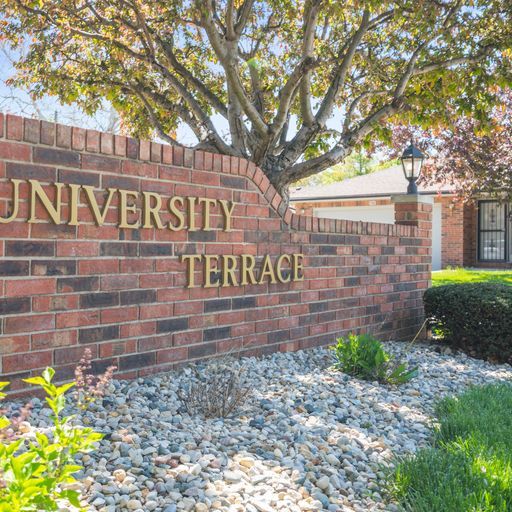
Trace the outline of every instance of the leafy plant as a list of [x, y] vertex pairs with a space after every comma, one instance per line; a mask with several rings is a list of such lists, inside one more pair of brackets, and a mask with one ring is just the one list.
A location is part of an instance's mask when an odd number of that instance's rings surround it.
[[[76, 454], [90, 451], [103, 436], [91, 429], [72, 425], [72, 416], [62, 415], [65, 404], [65, 393], [76, 384], [71, 382], [58, 387], [52, 383], [55, 372], [52, 368], [47, 368], [41, 376], [25, 379], [25, 382], [41, 387], [46, 394], [46, 400], [52, 412], [53, 427], [50, 434], [36, 432], [34, 436], [21, 436], [14, 440], [2, 442], [0, 446], [0, 512], [10, 512], [19, 511], [28, 512], [44, 510], [46, 512], [58, 510], [61, 506], [70, 504], [80, 509], [80, 492], [76, 489], [77, 479], [72, 475], [83, 468], [75, 463]], [[0, 428], [7, 429], [11, 423], [5, 415], [0, 420]], [[1, 382], [0, 389], [5, 388], [9, 383]], [[4, 398], [5, 394], [1, 393], [0, 398]]]
[[333, 348], [337, 362], [335, 364], [336, 368], [350, 375], [366, 380], [375, 381], [396, 385], [402, 384], [409, 381], [417, 375], [417, 367], [412, 368], [408, 368], [405, 363], [394, 360], [390, 354], [386, 352], [380, 342], [368, 334], [358, 334], [350, 333], [347, 338], [339, 338], [336, 345]]

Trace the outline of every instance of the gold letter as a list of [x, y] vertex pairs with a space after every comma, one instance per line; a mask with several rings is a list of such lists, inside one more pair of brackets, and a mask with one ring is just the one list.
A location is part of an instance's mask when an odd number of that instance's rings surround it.
[[132, 224], [128, 224], [127, 216], [128, 212], [136, 213], [137, 209], [136, 204], [128, 205], [127, 203], [128, 197], [138, 198], [139, 193], [135, 191], [125, 190], [119, 189], [118, 191], [120, 196], [119, 211], [119, 228], [128, 228], [132, 229], [140, 227], [140, 222], [138, 221]]
[[188, 207], [188, 225], [189, 223], [188, 230], [191, 231], [196, 231], [199, 229], [196, 227], [195, 220], [195, 203], [197, 198], [195, 197], [187, 197]]
[[282, 273], [282, 264], [285, 259], [287, 261], [290, 266], [291, 262], [291, 257], [287, 254], [283, 254], [278, 258], [276, 266], [276, 270], [277, 278], [281, 283], [285, 283], [290, 282], [291, 278], [291, 273], [285, 278]]
[[70, 194], [69, 209], [70, 209], [69, 216], [69, 220], [68, 225], [73, 226], [79, 226], [78, 217], [78, 213], [79, 193], [81, 186], [76, 184], [71, 184], [67, 186], [69, 186], [70, 190]]
[[270, 278], [269, 282], [273, 284], [277, 283], [275, 276], [274, 271], [270, 257], [270, 255], [266, 255], [264, 258], [261, 270], [259, 284], [263, 284], [265, 276], [269, 276]]
[[209, 231], [213, 229], [210, 226], [210, 206], [215, 206], [217, 202], [215, 199], [202, 198], [198, 198], [198, 202], [200, 205], [203, 201], [204, 203], [203, 214], [203, 230], [205, 231]]
[[[295, 281], [300, 281], [304, 280], [303, 268], [303, 264], [302, 260], [304, 256], [303, 254], [297, 253], [292, 255], [293, 257], [293, 263], [292, 267], [293, 271], [293, 275], [292, 280]], [[299, 275], [299, 271], [302, 271], [301, 275]]]
[[223, 255], [223, 280], [222, 287], [229, 286], [229, 280], [233, 286], [239, 286], [235, 275], [235, 271], [237, 266], [237, 260], [235, 256], [231, 255]]
[[232, 215], [235, 205], [235, 203], [231, 201], [224, 200], [220, 199], [222, 200], [219, 200], [224, 218], [224, 230], [222, 231], [231, 231], [231, 221]]
[[30, 215], [28, 222], [32, 223], [36, 222], [36, 199], [39, 198], [45, 209], [55, 224], [60, 224], [61, 211], [61, 190], [64, 185], [61, 183], [54, 183], [56, 194], [55, 201], [55, 205], [50, 201], [46, 193], [39, 182], [35, 180], [28, 180], [31, 186]]
[[202, 255], [181, 255], [180, 260], [187, 263], [187, 283], [186, 288], [190, 288], [195, 287], [194, 275], [195, 269], [195, 261], [201, 261]]
[[[162, 200], [160, 195], [156, 193], [150, 192], [143, 192], [143, 208], [144, 216], [143, 228], [152, 228], [151, 218], [153, 217], [155, 227], [159, 229], [163, 229], [163, 224], [160, 218], [160, 214], [159, 213], [161, 208]], [[151, 206], [151, 200], [155, 198], [155, 202], [154, 206]]]
[[177, 226], [175, 226], [169, 221], [168, 228], [173, 231], [179, 231], [183, 229], [185, 221], [184, 216], [182, 212], [176, 208], [176, 203], [179, 203], [180, 207], [183, 207], [184, 203], [184, 198], [179, 196], [175, 196], [169, 199], [168, 208], [171, 213], [177, 218], [179, 222]]
[[16, 179], [10, 179], [13, 186], [12, 201], [12, 212], [10, 216], [5, 218], [0, 217], [0, 223], [6, 224], [11, 222], [17, 217], [19, 209], [19, 186], [22, 180]]
[[[220, 286], [220, 279], [213, 283], [212, 284], [211, 277], [211, 272], [218, 272], [217, 263], [218, 259], [218, 255], [204, 255], [205, 265], [204, 272], [205, 288], [218, 287]], [[212, 266], [212, 262], [215, 262], [215, 267]]]
[[[255, 261], [255, 257], [251, 255], [247, 254], [241, 254], [242, 261], [241, 270], [241, 285], [254, 284], [258, 284], [254, 274]], [[249, 279], [246, 278], [249, 277]]]
[[94, 191], [94, 187], [88, 185], [84, 185], [81, 187], [85, 190], [87, 199], [92, 210], [95, 222], [97, 226], [101, 226], [104, 224], [107, 213], [114, 194], [118, 189], [112, 188], [108, 188], [108, 195], [105, 201], [103, 206], [103, 210], [100, 212]]

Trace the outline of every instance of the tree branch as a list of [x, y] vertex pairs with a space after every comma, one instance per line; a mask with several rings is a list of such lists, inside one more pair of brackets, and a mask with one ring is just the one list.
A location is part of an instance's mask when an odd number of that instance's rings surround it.
[[[318, 15], [321, 2], [314, 0], [310, 0], [306, 5], [303, 25], [304, 29], [302, 55], [303, 61], [313, 56], [314, 41], [318, 18]], [[301, 114], [303, 122], [306, 126], [311, 126], [314, 121], [314, 117], [311, 105], [311, 72], [306, 70], [300, 84], [300, 100]]]
[[235, 25], [235, 33], [239, 36], [242, 34], [243, 30], [247, 24], [252, 11], [252, 8], [254, 4], [254, 0], [245, 0], [241, 6], [238, 11], [238, 19]]
[[404, 93], [408, 83], [410, 79], [413, 75], [416, 63], [419, 57], [420, 53], [425, 47], [429, 42], [425, 42], [420, 44], [412, 54], [408, 62], [405, 70], [395, 88], [393, 95], [394, 99], [401, 97]]
[[338, 96], [340, 90], [343, 85], [345, 78], [352, 63], [353, 58], [362, 39], [367, 31], [370, 20], [370, 12], [366, 9], [363, 14], [360, 26], [352, 38], [343, 59], [334, 74], [332, 83], [327, 92], [316, 116], [316, 122], [322, 126], [330, 116]]
[[234, 4], [234, 0], [227, 0], [226, 13], [226, 38], [232, 41], [236, 39], [237, 35], [235, 31], [235, 27], [234, 16], [235, 16], [234, 9], [235, 11]]
[[268, 127], [263, 119], [255, 107], [250, 100], [241, 81], [237, 64], [238, 51], [237, 50], [237, 41], [232, 42], [228, 45], [218, 32], [213, 21], [213, 17], [212, 6], [210, 1], [203, 3], [198, 0], [196, 0], [201, 13], [201, 19], [202, 25], [206, 32], [210, 42], [225, 71], [226, 77], [244, 112], [247, 116], [258, 134], [266, 139], [268, 135]]
[[479, 62], [490, 55], [491, 50], [494, 48], [490, 46], [486, 46], [479, 52], [474, 55], [449, 59], [445, 61], [435, 62], [419, 67], [414, 71], [412, 76], [416, 76], [424, 74], [441, 69], [444, 69], [463, 64], [474, 64]]
[[136, 89], [132, 89], [137, 96], [143, 103], [149, 116], [152, 123], [155, 127], [160, 137], [168, 142], [173, 145], [180, 145], [175, 139], [168, 135], [163, 127], [150, 103], [146, 98], [143, 93], [141, 93]]
[[365, 91], [358, 95], [351, 103], [347, 111], [344, 121], [343, 132], [349, 131], [349, 127], [354, 113], [359, 103], [364, 99], [371, 96], [379, 96], [388, 94], [388, 91], [384, 90], [368, 90], [370, 91]]
[[172, 45], [164, 41], [159, 37], [156, 38], [163, 51], [170, 66], [174, 68], [178, 74], [184, 78], [186, 82], [193, 86], [212, 106], [216, 111], [220, 113], [223, 117], [227, 118], [227, 110], [226, 106], [215, 93], [205, 85], [202, 81], [198, 79], [180, 63], [172, 49]]
[[307, 177], [322, 171], [338, 163], [349, 154], [352, 148], [374, 129], [375, 124], [381, 120], [394, 114], [402, 107], [402, 98], [400, 98], [380, 108], [362, 121], [355, 129], [348, 133], [343, 135], [338, 142], [333, 148], [322, 155], [299, 163], [292, 166], [286, 174], [287, 178], [291, 182]]
[[370, 20], [370, 13], [366, 9], [363, 14], [359, 28], [351, 38], [343, 58], [339, 66], [335, 70], [332, 82], [315, 117], [315, 121], [313, 125], [309, 126], [302, 126], [284, 151], [280, 158], [285, 165], [293, 164], [303, 152], [304, 148], [315, 136], [320, 131], [324, 128], [325, 123], [332, 113], [337, 97], [350, 67], [358, 46], [365, 34]]
[[274, 136], [279, 135], [285, 123], [293, 101], [301, 81], [301, 77], [310, 70], [314, 68], [317, 63], [312, 57], [308, 57], [300, 62], [291, 73], [286, 83], [281, 90], [279, 96], [279, 106], [273, 122], [270, 127], [270, 131]]

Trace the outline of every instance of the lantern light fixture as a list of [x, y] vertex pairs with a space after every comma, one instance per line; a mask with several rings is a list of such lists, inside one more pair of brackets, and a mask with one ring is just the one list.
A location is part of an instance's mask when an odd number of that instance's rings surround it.
[[401, 157], [401, 161], [404, 174], [409, 183], [407, 190], [407, 194], [417, 194], [418, 192], [416, 182], [420, 176], [422, 167], [425, 157], [423, 153], [415, 146], [411, 140], [411, 143], [404, 151]]

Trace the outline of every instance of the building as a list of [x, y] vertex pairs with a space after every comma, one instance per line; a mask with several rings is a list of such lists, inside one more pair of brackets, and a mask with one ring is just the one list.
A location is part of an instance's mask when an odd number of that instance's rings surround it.
[[[456, 199], [452, 186], [445, 184], [432, 186], [419, 183], [418, 188], [420, 194], [432, 196], [434, 202], [433, 209], [432, 242], [432, 268], [436, 270], [450, 266], [464, 266], [500, 268], [512, 268], [512, 206], [487, 199], [480, 199], [470, 204], [464, 204]], [[327, 185], [307, 187], [297, 187], [291, 190], [290, 199], [297, 213], [319, 217], [360, 221], [394, 223], [394, 209], [391, 199], [393, 195], [405, 193], [407, 185], [400, 166], [394, 166], [383, 170]]]

